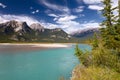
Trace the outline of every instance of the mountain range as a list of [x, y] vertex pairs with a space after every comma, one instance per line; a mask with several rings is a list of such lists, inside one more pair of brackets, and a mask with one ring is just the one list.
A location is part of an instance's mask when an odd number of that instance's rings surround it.
[[99, 28], [88, 28], [90, 29], [86, 29], [79, 31], [79, 30], [75, 32], [74, 32], [70, 35], [77, 38], [80, 38], [81, 40], [92, 39], [94, 35], [94, 33], [100, 34], [98, 33], [100, 33]]
[[84, 40], [92, 37], [95, 31], [96, 32], [98, 33], [99, 31], [97, 28], [84, 30], [75, 32], [71, 34], [67, 34], [65, 31], [60, 28], [50, 29], [45, 28], [41, 25], [38, 23], [31, 24], [29, 27], [26, 22], [20, 22], [13, 20], [11, 21], [10, 21], [3, 23], [0, 24], [0, 42], [81, 42], [79, 41]]
[[35, 23], [29, 26], [28, 26], [26, 22], [20, 22], [13, 20], [11, 21], [10, 21], [3, 23], [0, 24], [0, 42], [74, 42], [79, 41], [79, 39], [72, 37], [63, 30], [59, 28], [51, 29], [44, 28], [44, 27], [37, 23], [35, 25]]

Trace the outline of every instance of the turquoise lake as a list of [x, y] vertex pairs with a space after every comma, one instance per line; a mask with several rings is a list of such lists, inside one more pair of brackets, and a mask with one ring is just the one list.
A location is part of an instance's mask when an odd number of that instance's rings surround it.
[[[67, 80], [69, 80], [71, 76], [71, 73], [74, 67], [79, 63], [77, 59], [74, 55], [74, 50], [75, 46], [71, 46], [73, 47], [63, 48], [51, 49], [43, 50], [29, 51], [23, 52], [25, 51], [19, 51], [15, 53], [10, 52], [6, 52], [5, 54], [2, 52], [0, 52], [0, 80], [60, 80], [61, 77], [63, 77]], [[80, 44], [79, 46], [81, 49], [85, 49], [90, 50], [90, 46], [84, 44]]]

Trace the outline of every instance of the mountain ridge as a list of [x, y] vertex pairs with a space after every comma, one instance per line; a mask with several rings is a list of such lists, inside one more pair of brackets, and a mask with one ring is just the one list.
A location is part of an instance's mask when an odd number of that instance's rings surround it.
[[85, 40], [86, 39], [92, 39], [94, 35], [94, 33], [100, 34], [98, 33], [100, 33], [99, 28], [93, 28], [89, 29], [85, 29], [81, 31], [78, 30], [78, 31], [72, 33], [71, 36]]
[[0, 26], [0, 35], [1, 39], [0, 42], [11, 42], [9, 41], [16, 42], [75, 42], [79, 40], [77, 39], [73, 37], [72, 37], [63, 30], [61, 28], [49, 29], [45, 28], [39, 24], [37, 23], [36, 25], [35, 23], [29, 26], [28, 26], [26, 22], [20, 22], [14, 20], [10, 21], [9, 21], [5, 23], [1, 23]]

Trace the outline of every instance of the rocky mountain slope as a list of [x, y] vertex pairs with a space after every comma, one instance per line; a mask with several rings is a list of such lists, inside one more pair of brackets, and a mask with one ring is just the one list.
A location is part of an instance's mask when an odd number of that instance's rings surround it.
[[91, 29], [87, 29], [80, 31], [75, 32], [71, 34], [71, 36], [79, 38], [85, 40], [83, 39], [88, 39], [93, 37], [94, 35], [94, 33], [98, 33], [99, 35], [100, 32], [98, 28], [93, 28]]
[[28, 26], [26, 22], [22, 22], [14, 21], [15, 20], [4, 23], [0, 24], [0, 42], [75, 42], [79, 40], [76, 38], [74, 38], [67, 34], [66, 32], [59, 28], [53, 29], [47, 29], [42, 26], [39, 24], [33, 24], [29, 26]]

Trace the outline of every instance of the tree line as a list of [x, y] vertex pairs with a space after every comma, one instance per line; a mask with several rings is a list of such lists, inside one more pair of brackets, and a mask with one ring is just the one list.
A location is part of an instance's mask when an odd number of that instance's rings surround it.
[[[91, 69], [96, 72], [94, 72], [90, 74], [86, 75], [84, 75], [83, 71], [80, 70], [78, 73], [81, 71], [81, 77], [78, 79], [75, 80], [118, 80], [120, 79], [120, 0], [118, 0], [118, 6], [114, 7], [112, 5], [112, 1], [110, 0], [103, 0], [102, 2], [104, 6], [104, 9], [102, 11], [102, 15], [104, 16], [104, 20], [101, 24], [102, 28], [100, 28], [100, 34], [96, 34], [95, 32], [94, 39], [92, 41], [92, 50], [90, 51], [82, 51], [76, 44], [75, 53], [75, 54], [78, 58], [81, 64], [81, 66], [84, 66], [84, 71], [88, 72], [88, 74]], [[103, 73], [105, 77], [100, 77], [99, 73]], [[114, 14], [114, 11], [118, 12], [118, 14]], [[83, 79], [83, 75], [84, 77], [88, 77], [87, 79]], [[109, 73], [113, 73], [114, 74], [109, 74]], [[110, 78], [110, 76], [112, 76], [111, 79]], [[102, 71], [104, 71], [105, 72], [100, 72]], [[89, 76], [92, 75], [91, 77]], [[100, 71], [99, 70], [100, 68]], [[93, 74], [94, 73], [96, 74]], [[98, 78], [100, 79], [97, 79]]]

